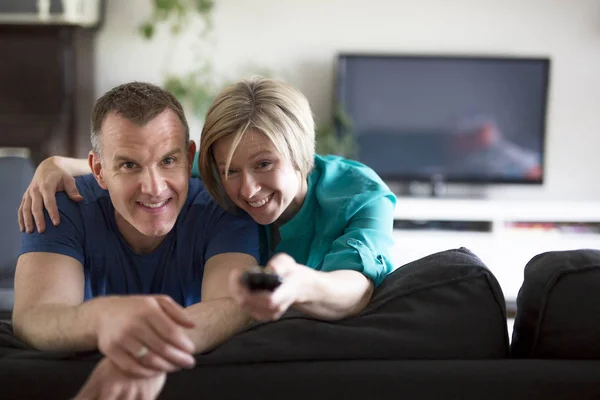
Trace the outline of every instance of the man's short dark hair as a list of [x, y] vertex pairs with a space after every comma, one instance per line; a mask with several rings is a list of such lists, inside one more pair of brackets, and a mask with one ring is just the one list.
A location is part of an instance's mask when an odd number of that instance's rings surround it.
[[100, 135], [103, 122], [109, 114], [115, 113], [138, 125], [143, 126], [167, 109], [173, 110], [176, 114], [184, 127], [186, 146], [189, 142], [189, 127], [181, 104], [171, 93], [153, 84], [142, 82], [130, 82], [118, 86], [110, 90], [97, 100], [92, 111], [91, 126], [91, 141], [94, 152], [101, 156], [101, 140]]

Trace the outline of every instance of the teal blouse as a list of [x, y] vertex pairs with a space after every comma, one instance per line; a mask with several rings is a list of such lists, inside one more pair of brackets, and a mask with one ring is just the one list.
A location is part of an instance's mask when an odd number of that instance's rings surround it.
[[[280, 227], [280, 241], [273, 252], [269, 252], [268, 257], [275, 253], [283, 252], [289, 254], [299, 263], [320, 271], [332, 271], [346, 269], [359, 271], [372, 280], [375, 286], [379, 285], [393, 268], [390, 252], [392, 246], [393, 217], [396, 197], [374, 171], [361, 163], [335, 156], [322, 156], [316, 155], [314, 168], [308, 176], [308, 189], [306, 198], [299, 212], [289, 221]], [[270, 226], [266, 226], [266, 242], [265, 249], [271, 249], [270, 240]], [[193, 174], [197, 174], [196, 165]]]

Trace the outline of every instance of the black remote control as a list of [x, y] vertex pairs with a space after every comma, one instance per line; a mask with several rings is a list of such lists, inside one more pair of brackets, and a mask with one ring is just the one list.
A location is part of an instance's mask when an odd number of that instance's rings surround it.
[[244, 285], [251, 291], [273, 291], [280, 286], [283, 280], [280, 276], [261, 267], [257, 266], [248, 270], [242, 275], [241, 279]]

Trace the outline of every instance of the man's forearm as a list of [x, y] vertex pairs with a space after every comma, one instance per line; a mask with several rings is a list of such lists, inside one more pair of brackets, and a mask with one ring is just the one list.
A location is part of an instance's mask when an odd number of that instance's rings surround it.
[[293, 307], [304, 313], [308, 314], [316, 318], [327, 320], [339, 320], [357, 314], [364, 309], [372, 297], [373, 289], [373, 285], [368, 278], [356, 271], [350, 270], [340, 270], [331, 272], [323, 272], [315, 271], [310, 284], [304, 285], [303, 292], [299, 300], [293, 304]]
[[13, 318], [13, 328], [15, 335], [33, 347], [42, 350], [69, 351], [80, 351], [93, 350], [97, 348], [97, 341], [95, 317], [93, 310], [94, 305], [92, 301], [78, 305], [52, 304], [43, 304], [27, 310], [15, 310]]
[[193, 320], [196, 324], [195, 328], [186, 330], [195, 347], [195, 353], [203, 353], [209, 351], [230, 338], [244, 329], [252, 320], [248, 313], [240, 307], [230, 298], [222, 298], [214, 300], [203, 301], [186, 308], [186, 312], [189, 318]]

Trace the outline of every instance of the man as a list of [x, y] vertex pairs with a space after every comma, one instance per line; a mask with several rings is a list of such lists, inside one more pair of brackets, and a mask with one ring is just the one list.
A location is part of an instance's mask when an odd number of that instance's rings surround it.
[[181, 105], [171, 94], [153, 85], [135, 82], [111, 89], [96, 102], [92, 115], [92, 149], [87, 160], [93, 174], [77, 178], [77, 186], [84, 199], [75, 203], [63, 193], [56, 195], [62, 222], [56, 227], [47, 220], [45, 233], [23, 234], [15, 279], [14, 332], [19, 337], [40, 350], [100, 350], [106, 357], [99, 364], [80, 396], [101, 396], [106, 382], [127, 381], [133, 392], [159, 393], [167, 372], [194, 366], [193, 354], [209, 350], [241, 330], [251, 320], [227, 295], [227, 277], [233, 268], [258, 263], [258, 226], [247, 217], [228, 214], [213, 201], [199, 180], [190, 180], [195, 144], [189, 140], [189, 130]]

